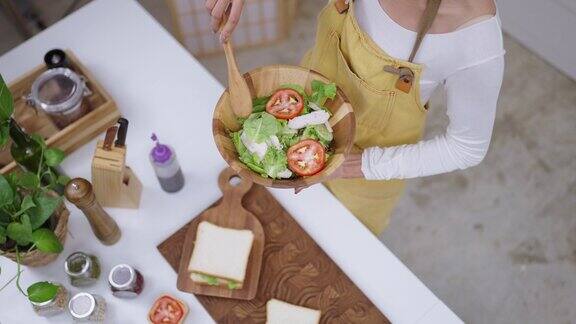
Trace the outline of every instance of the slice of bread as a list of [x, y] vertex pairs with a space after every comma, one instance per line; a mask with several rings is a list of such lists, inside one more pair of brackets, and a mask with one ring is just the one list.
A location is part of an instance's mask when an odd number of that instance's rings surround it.
[[239, 283], [243, 282], [245, 277], [248, 261], [254, 238], [254, 234], [249, 230], [240, 230], [220, 227], [204, 220], [198, 226], [194, 248], [188, 269], [193, 273], [207, 275], [213, 277], [224, 279]]
[[276, 299], [272, 299], [267, 302], [266, 310], [267, 316], [266, 324], [318, 324], [320, 321], [321, 313], [320, 311], [300, 306], [290, 304]]

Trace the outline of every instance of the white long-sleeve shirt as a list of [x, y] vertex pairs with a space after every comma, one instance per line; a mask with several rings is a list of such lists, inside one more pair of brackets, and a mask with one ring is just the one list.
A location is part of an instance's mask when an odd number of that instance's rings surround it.
[[[504, 54], [502, 33], [498, 15], [475, 22], [450, 33], [426, 35], [414, 61], [424, 66], [420, 84], [422, 102], [427, 102], [432, 94], [441, 85], [446, 93], [449, 124], [444, 134], [435, 138], [421, 141], [415, 144], [390, 147], [373, 147], [365, 150], [362, 157], [362, 171], [367, 179], [399, 179], [412, 178], [444, 173], [473, 166], [481, 162], [487, 152], [491, 138], [498, 98], [502, 81], [504, 66]], [[388, 16], [377, 0], [356, 0], [355, 5], [355, 13], [360, 26], [385, 52], [394, 57], [404, 59], [409, 57], [416, 37], [416, 33], [401, 26]]]

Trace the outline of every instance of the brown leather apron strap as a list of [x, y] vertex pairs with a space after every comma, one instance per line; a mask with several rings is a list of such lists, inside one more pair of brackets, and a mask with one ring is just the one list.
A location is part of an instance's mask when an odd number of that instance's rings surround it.
[[349, 7], [349, 1], [352, 1], [350, 0], [336, 0], [334, 4], [338, 12], [341, 14], [347, 11]]
[[[428, 0], [426, 6], [426, 7], [420, 20], [417, 35], [417, 37], [408, 61], [412, 63], [418, 51], [425, 36], [429, 30], [433, 23], [437, 15], [442, 0]], [[338, 12], [341, 14], [347, 11], [349, 7], [349, 2], [354, 0], [336, 0], [334, 4]]]
[[428, 0], [426, 7], [422, 16], [420, 20], [419, 25], [417, 37], [408, 61], [412, 63], [420, 47], [424, 37], [427, 33], [432, 25], [436, 17], [442, 0]]

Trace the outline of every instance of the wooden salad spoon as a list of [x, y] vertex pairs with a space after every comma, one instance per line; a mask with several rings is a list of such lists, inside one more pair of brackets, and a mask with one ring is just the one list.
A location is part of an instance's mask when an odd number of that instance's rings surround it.
[[[230, 96], [230, 100], [234, 114], [239, 117], [246, 118], [252, 113], [252, 97], [248, 86], [245, 80], [239, 70], [234, 53], [230, 35], [230, 37], [222, 43], [227, 62], [228, 76], [228, 89]], [[226, 14], [221, 21], [220, 33], [228, 18]]]

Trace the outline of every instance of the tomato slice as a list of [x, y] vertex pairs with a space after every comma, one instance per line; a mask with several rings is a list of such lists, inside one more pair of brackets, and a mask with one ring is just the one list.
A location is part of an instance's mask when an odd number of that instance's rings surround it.
[[326, 159], [324, 147], [318, 142], [314, 140], [308, 139], [299, 142], [288, 149], [287, 156], [289, 169], [298, 175], [303, 176], [311, 176], [321, 171], [325, 165]]
[[187, 308], [184, 303], [170, 296], [166, 295], [162, 295], [162, 296], [158, 298], [149, 312], [149, 319], [152, 324], [178, 324], [182, 323], [185, 316], [187, 312]]
[[266, 111], [271, 114], [275, 117], [279, 119], [289, 119], [293, 118], [297, 116], [302, 112], [304, 103], [301, 95], [296, 91], [292, 89], [280, 89], [275, 92], [268, 101], [266, 105]]

